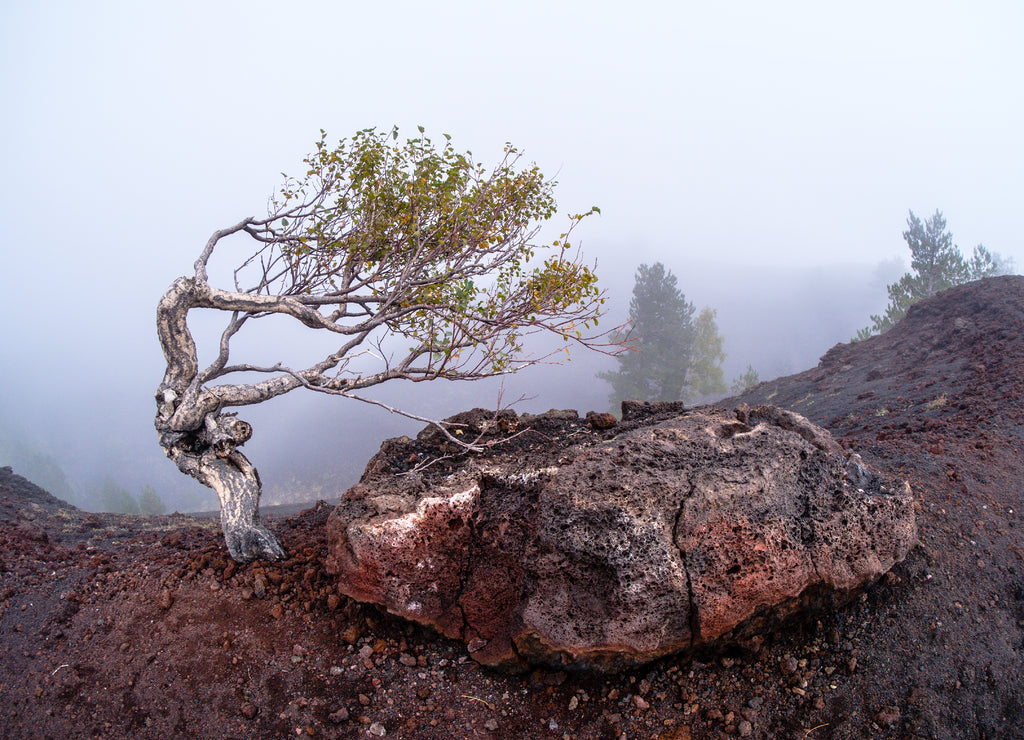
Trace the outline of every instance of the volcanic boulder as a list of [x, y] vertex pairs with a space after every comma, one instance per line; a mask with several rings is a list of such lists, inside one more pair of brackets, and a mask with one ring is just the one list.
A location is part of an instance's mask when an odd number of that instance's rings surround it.
[[465, 641], [472, 656], [481, 663], [511, 668], [532, 664], [615, 670], [708, 643], [738, 639], [771, 627], [799, 610], [838, 605], [903, 559], [917, 540], [910, 486], [866, 468], [856, 455], [847, 456], [827, 432], [795, 414], [770, 406], [728, 412], [710, 407], [687, 412], [677, 405], [624, 405], [623, 423], [605, 431], [584, 422], [572, 411], [537, 416], [467, 412], [449, 420], [467, 437], [494, 443], [484, 455], [463, 456], [453, 465], [442, 437], [428, 428], [415, 439], [388, 440], [329, 518], [329, 566], [346, 594]]

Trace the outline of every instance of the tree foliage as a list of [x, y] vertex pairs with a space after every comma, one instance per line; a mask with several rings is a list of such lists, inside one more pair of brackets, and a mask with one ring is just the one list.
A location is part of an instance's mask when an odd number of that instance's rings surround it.
[[[471, 380], [510, 373], [551, 356], [529, 354], [523, 341], [531, 334], [545, 332], [588, 346], [614, 351], [596, 328], [602, 299], [594, 273], [569, 240], [574, 227], [596, 209], [570, 216], [566, 230], [547, 244], [536, 242], [541, 226], [555, 214], [554, 184], [509, 144], [500, 162], [489, 170], [452, 146], [449, 136], [438, 146], [420, 131], [420, 136], [401, 142], [397, 131], [363, 130], [331, 147], [323, 132], [300, 177], [288, 178], [272, 200], [268, 218], [249, 218], [213, 234], [194, 265], [194, 275], [178, 278], [158, 305], [158, 331], [168, 367], [157, 393], [157, 429], [165, 452], [182, 470], [218, 492], [229, 548], [236, 557], [283, 557], [283, 551], [254, 518], [252, 499], [259, 497], [259, 476], [237, 448], [251, 436], [251, 427], [223, 410], [258, 403], [300, 388], [383, 405], [362, 392], [385, 381]], [[230, 343], [242, 329], [272, 314], [291, 318], [306, 328], [336, 336], [337, 348], [307, 367], [230, 362]], [[201, 369], [185, 316], [194, 308], [218, 309], [228, 316], [213, 363]], [[252, 239], [253, 251], [235, 271], [232, 289], [211, 286], [206, 267], [218, 243], [234, 234]], [[453, 444], [467, 444], [438, 423]], [[385, 407], [416, 419], [431, 421], [402, 410]]]
[[859, 331], [857, 339], [862, 339], [887, 331], [904, 316], [911, 305], [948, 288], [975, 280], [1012, 271], [1012, 264], [979, 244], [974, 250], [970, 259], [966, 259], [955, 244], [941, 212], [937, 211], [923, 222], [910, 210], [907, 222], [908, 228], [902, 235], [911, 253], [911, 272], [904, 274], [897, 282], [887, 286], [889, 303], [884, 314], [871, 316], [871, 325]]
[[677, 278], [660, 263], [652, 265], [641, 264], [637, 271], [626, 327], [618, 333], [617, 339], [634, 350], [618, 355], [619, 370], [598, 374], [612, 385], [610, 400], [614, 408], [627, 399], [658, 401], [690, 400], [695, 397], [712, 395], [725, 390], [721, 366], [725, 356], [722, 348], [723, 340], [718, 333], [715, 310], [705, 308], [695, 317], [696, 310], [677, 286]]
[[140, 514], [139, 502], [133, 495], [114, 481], [112, 477], [106, 476], [99, 491], [98, 501], [102, 511], [114, 513]]
[[[595, 320], [596, 275], [574, 257], [565, 232], [544, 250], [547, 255], [538, 266], [532, 265], [539, 248], [531, 243], [540, 223], [555, 215], [554, 182], [546, 179], [535, 165], [519, 167], [521, 154], [508, 144], [502, 162], [491, 171], [473, 161], [471, 153], [457, 153], [449, 139], [438, 148], [424, 135], [399, 144], [397, 128], [385, 135], [370, 128], [331, 148], [323, 131], [315, 153], [305, 159], [308, 169], [303, 179], [289, 179], [273, 202], [275, 217], [246, 231], [270, 247], [270, 270], [264, 269], [256, 292], [319, 296], [321, 305], [337, 304], [341, 312], [331, 318], [368, 319], [411, 340], [409, 362], [425, 361], [415, 372], [426, 377], [486, 376], [520, 367], [523, 331], [533, 328], [588, 330]], [[588, 214], [571, 216], [571, 226]], [[466, 361], [471, 354], [479, 363]]]
[[748, 364], [746, 370], [735, 379], [732, 384], [731, 391], [735, 394], [740, 394], [760, 383], [759, 375], [752, 365]]
[[694, 321], [694, 342], [689, 372], [682, 401], [709, 400], [727, 392], [722, 365], [726, 357], [723, 347], [725, 341], [718, 331], [716, 310], [704, 307]]
[[161, 515], [166, 514], [166, 506], [160, 496], [152, 486], [147, 485], [143, 487], [138, 499], [139, 512], [145, 515]]

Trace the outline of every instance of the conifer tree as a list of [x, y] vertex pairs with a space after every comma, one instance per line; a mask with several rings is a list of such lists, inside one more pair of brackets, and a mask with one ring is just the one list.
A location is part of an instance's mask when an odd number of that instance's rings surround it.
[[626, 329], [615, 338], [634, 350], [616, 356], [619, 366], [618, 371], [601, 373], [597, 376], [613, 385], [610, 400], [614, 408], [627, 399], [655, 401], [687, 401], [695, 398], [712, 396], [725, 391], [721, 364], [725, 357], [713, 310], [705, 307], [695, 318], [696, 309], [677, 286], [677, 279], [661, 262], [651, 265], [641, 264], [637, 271]]
[[717, 311], [705, 306], [694, 321], [694, 342], [689, 375], [684, 394], [683, 401], [710, 400], [726, 392], [727, 388], [724, 379], [724, 373], [722, 366], [726, 356], [723, 349], [724, 339], [719, 333], [716, 319]]
[[863, 339], [887, 331], [904, 316], [911, 305], [946, 289], [971, 281], [1012, 271], [1012, 263], [979, 244], [970, 259], [965, 259], [947, 228], [946, 221], [941, 212], [936, 210], [935, 214], [923, 222], [910, 210], [907, 222], [908, 228], [902, 235], [911, 253], [911, 272], [905, 273], [897, 282], [887, 286], [889, 303], [884, 314], [871, 316], [872, 325], [859, 331], [857, 339]]

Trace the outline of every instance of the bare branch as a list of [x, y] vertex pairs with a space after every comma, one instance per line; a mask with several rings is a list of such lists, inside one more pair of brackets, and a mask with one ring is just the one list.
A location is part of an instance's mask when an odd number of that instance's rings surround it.
[[219, 345], [219, 353], [217, 359], [197, 377], [197, 383], [204, 384], [221, 373], [229, 358], [229, 344], [231, 339], [241, 328], [250, 316], [248, 314], [240, 316], [237, 311], [232, 313], [231, 318], [221, 337]]
[[[281, 548], [258, 524], [259, 481], [254, 469], [239, 451], [241, 422], [228, 421], [224, 408], [253, 404], [302, 388], [361, 401], [439, 428], [450, 442], [465, 450], [479, 450], [490, 442], [460, 439], [439, 422], [360, 395], [359, 391], [390, 380], [477, 379], [505, 375], [533, 364], [553, 362], [558, 349], [530, 355], [523, 344], [529, 336], [543, 332], [610, 355], [621, 350], [608, 333], [595, 330], [603, 299], [594, 274], [567, 240], [584, 215], [571, 216], [565, 233], [549, 245], [535, 244], [541, 224], [555, 215], [554, 185], [509, 144], [500, 162], [489, 171], [447, 144], [437, 147], [425, 136], [397, 144], [397, 133], [367, 129], [331, 148], [323, 137], [304, 162], [304, 177], [287, 180], [271, 199], [268, 217], [247, 219], [213, 233], [194, 264], [194, 276], [176, 279], [158, 304], [157, 326], [168, 367], [157, 393], [156, 427], [165, 450], [182, 471], [219, 491], [232, 555], [278, 557]], [[247, 322], [272, 315], [288, 316], [306, 327], [340, 336], [340, 347], [313, 365], [297, 371], [280, 362], [269, 367], [231, 361], [231, 342]], [[200, 372], [195, 343], [185, 319], [195, 307], [229, 312], [212, 364]], [[207, 268], [219, 240], [238, 232], [252, 240], [252, 251], [232, 273], [233, 291], [210, 285]], [[242, 372], [270, 376], [252, 383], [209, 383]], [[385, 337], [401, 337], [408, 349], [385, 350]], [[368, 369], [353, 360], [369, 355], [377, 359]]]
[[482, 451], [483, 447], [464, 442], [451, 434], [445, 427], [443, 422], [421, 416], [402, 410], [380, 401], [355, 394], [348, 391], [326, 386], [313, 385], [300, 374], [287, 368], [280, 367], [276, 369], [288, 374], [297, 380], [303, 387], [316, 392], [350, 398], [365, 403], [376, 406], [395, 414], [431, 425], [439, 429], [446, 438], [454, 444], [466, 450], [476, 452]]
[[253, 219], [247, 218], [233, 226], [215, 232], [210, 238], [194, 265], [196, 279], [204, 282], [208, 280], [207, 271], [207, 264], [218, 241], [224, 237], [238, 232], [246, 228], [249, 224], [253, 223]]

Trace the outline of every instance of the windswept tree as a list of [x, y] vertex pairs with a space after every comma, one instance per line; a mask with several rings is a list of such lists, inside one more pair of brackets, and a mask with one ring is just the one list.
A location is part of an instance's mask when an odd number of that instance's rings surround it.
[[941, 212], [936, 210], [935, 214], [923, 221], [910, 210], [907, 222], [908, 228], [902, 235], [911, 253], [911, 272], [904, 274], [897, 282], [887, 286], [889, 303], [884, 314], [871, 316], [872, 325], [859, 331], [857, 339], [863, 339], [887, 331], [904, 316], [911, 305], [948, 288], [982, 278], [1006, 273], [1012, 271], [1012, 263], [979, 244], [967, 260], [955, 244]]
[[721, 367], [724, 356], [714, 310], [705, 307], [695, 319], [696, 309], [677, 286], [677, 279], [661, 262], [651, 265], [641, 264], [637, 270], [627, 325], [615, 338], [633, 350], [618, 355], [618, 371], [599, 373], [599, 377], [613, 385], [610, 400], [614, 408], [627, 399], [657, 401], [687, 401], [695, 397], [708, 396], [725, 391]]
[[[284, 550], [259, 520], [260, 477], [239, 447], [252, 436], [252, 427], [227, 409], [266, 401], [299, 388], [378, 404], [363, 392], [386, 381], [472, 380], [510, 373], [550, 357], [526, 350], [527, 335], [543, 332], [592, 347], [610, 349], [596, 329], [601, 298], [594, 274], [567, 239], [584, 214], [570, 216], [567, 231], [545, 246], [535, 242], [541, 225], [555, 214], [554, 184], [509, 144], [500, 163], [490, 170], [452, 147], [448, 136], [442, 146], [422, 135], [400, 142], [397, 129], [382, 133], [368, 128], [330, 147], [323, 132], [300, 178], [289, 178], [271, 200], [267, 218], [248, 218], [213, 233], [195, 263], [193, 274], [176, 279], [159, 301], [156, 326], [168, 367], [156, 394], [156, 427], [163, 450], [179, 469], [214, 490], [220, 499], [222, 527], [230, 554], [237, 560], [281, 559]], [[337, 338], [334, 349], [309, 366], [260, 365], [232, 360], [231, 344], [241, 331], [272, 315]], [[211, 364], [201, 368], [186, 318], [194, 308], [222, 311], [227, 319]], [[228, 237], [247, 238], [252, 245], [228, 289], [211, 285], [207, 267], [216, 248]], [[454, 445], [473, 447], [439, 422], [434, 422]], [[432, 421], [398, 409], [389, 409], [423, 421]]]

